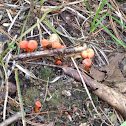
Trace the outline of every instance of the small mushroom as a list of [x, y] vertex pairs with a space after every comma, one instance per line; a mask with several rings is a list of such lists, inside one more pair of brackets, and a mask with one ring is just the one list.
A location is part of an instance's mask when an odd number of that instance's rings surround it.
[[43, 47], [45, 51], [46, 48], [49, 44], [49, 40], [45, 39], [41, 40], [41, 44]]
[[36, 105], [35, 109], [35, 113], [38, 113], [39, 112], [39, 108], [42, 106], [40, 102], [41, 101], [36, 101], [35, 104]]
[[28, 43], [28, 47], [27, 51], [29, 52], [33, 52], [35, 48], [37, 48], [38, 45], [37, 41], [33, 40], [30, 40]]
[[57, 65], [61, 65], [62, 63], [62, 61], [61, 60], [57, 60], [56, 64], [57, 62]]
[[27, 52], [28, 42], [29, 41], [24, 40], [22, 41], [21, 41], [19, 45], [21, 49], [25, 49]]
[[91, 59], [85, 58], [87, 59], [82, 60], [84, 61], [82, 62], [85, 67], [85, 70], [88, 71], [89, 71], [89, 69], [91, 65]]
[[87, 51], [85, 50], [83, 51], [82, 51], [81, 55], [83, 58], [87, 58], [88, 56]]
[[93, 58], [94, 56], [94, 50], [91, 48], [89, 48], [85, 51], [87, 51], [88, 57], [89, 58]]
[[81, 56], [84, 58], [93, 58], [94, 56], [94, 50], [90, 48], [89, 48], [86, 50], [82, 51]]
[[61, 44], [58, 42], [56, 41], [52, 43], [52, 48], [58, 49], [61, 48]]
[[67, 48], [63, 45], [62, 44], [60, 48]]
[[49, 38], [49, 42], [51, 43], [56, 42], [54, 41], [60, 42], [59, 37], [58, 38], [57, 34], [53, 33], [54, 34], [51, 34]]

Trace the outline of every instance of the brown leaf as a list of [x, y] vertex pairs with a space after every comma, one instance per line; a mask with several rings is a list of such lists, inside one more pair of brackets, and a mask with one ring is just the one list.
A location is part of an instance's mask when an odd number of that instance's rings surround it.
[[125, 82], [126, 81], [126, 77], [125, 79], [124, 76], [122, 74], [120, 69], [119, 68], [119, 63], [121, 62], [125, 55], [125, 53], [119, 53], [115, 56], [113, 56], [112, 60], [111, 60], [109, 65], [101, 69], [108, 72], [107, 73], [108, 78], [106, 80], [107, 84], [109, 82], [113, 83], [114, 81], [114, 83]]
[[118, 88], [119, 91], [126, 94], [126, 82], [122, 82], [124, 83], [118, 83], [113, 86], [117, 88]]
[[120, 63], [119, 66], [124, 77], [126, 77], [126, 55]]
[[101, 82], [102, 81], [103, 81], [105, 77], [105, 73], [100, 71], [100, 70], [97, 69], [93, 67], [91, 67], [90, 71], [90, 75], [96, 80]]

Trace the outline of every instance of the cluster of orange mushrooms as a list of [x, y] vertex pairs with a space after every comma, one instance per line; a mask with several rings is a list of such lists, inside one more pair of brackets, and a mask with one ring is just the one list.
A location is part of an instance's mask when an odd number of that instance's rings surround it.
[[85, 70], [88, 71], [90, 66], [91, 66], [91, 58], [95, 57], [94, 56], [94, 50], [90, 48], [89, 48], [86, 50], [82, 51], [81, 55], [84, 59], [83, 62], [82, 62], [85, 67]]
[[[47, 48], [47, 46], [50, 48], [56, 49], [65, 48], [65, 46], [61, 44], [59, 39], [57, 35], [55, 34], [51, 34], [49, 38], [50, 39], [45, 39], [41, 40], [41, 45], [42, 45], [44, 50], [48, 49]], [[89, 48], [86, 50], [82, 51], [81, 55], [84, 59], [83, 62], [82, 62], [85, 67], [85, 70], [88, 71], [90, 66], [91, 66], [91, 58], [94, 57], [94, 50], [90, 48]], [[28, 52], [33, 52], [36, 47], [37, 49], [38, 44], [37, 41], [33, 40], [28, 41], [24, 40], [22, 41], [21, 41], [19, 45], [21, 49], [23, 49], [27, 51]], [[57, 64], [60, 65], [62, 64], [61, 57], [60, 55], [57, 59], [56, 57], [54, 58]]]
[[27, 51], [28, 52], [33, 52], [36, 47], [37, 49], [38, 44], [37, 41], [33, 40], [28, 41], [24, 40], [22, 41], [21, 41], [19, 45], [21, 49], [23, 49]]
[[[46, 46], [51, 47], [54, 49], [65, 48], [65, 46], [61, 44], [59, 39], [57, 35], [55, 34], [51, 34], [49, 39], [45, 39], [41, 40], [41, 45], [42, 45], [44, 50], [48, 47]], [[37, 41], [33, 40], [28, 41], [24, 40], [22, 41], [21, 41], [19, 45], [21, 49], [27, 50], [25, 51], [28, 52], [33, 52], [36, 47], [37, 49], [38, 44]], [[62, 63], [60, 58], [55, 58], [57, 64], [59, 65], [63, 64]]]

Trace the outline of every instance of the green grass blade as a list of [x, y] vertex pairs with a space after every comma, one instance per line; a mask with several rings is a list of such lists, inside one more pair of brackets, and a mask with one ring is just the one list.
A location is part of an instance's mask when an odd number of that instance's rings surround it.
[[86, 0], [84, 0], [85, 3], [88, 8], [88, 9], [90, 13], [91, 21], [91, 25], [92, 23], [92, 15], [91, 17], [92, 13], [91, 15], [91, 10], [89, 6], [89, 5]]
[[91, 14], [91, 10], [86, 0], [84, 0], [85, 3], [88, 8], [88, 9]]
[[107, 2], [107, 4], [113, 11], [114, 9], [112, 5], [111, 5]]
[[56, 34], [58, 35], [56, 36], [58, 36], [61, 41], [63, 42], [63, 40], [61, 38], [57, 33], [57, 30], [51, 25], [47, 19], [46, 20], [45, 22], [48, 27]]
[[[23, 34], [24, 31], [28, 20], [28, 18], [30, 15], [30, 10], [26, 18], [26, 19], [22, 28], [21, 34]], [[17, 54], [21, 53], [20, 52], [20, 47], [18, 45], [18, 53]]]
[[103, 1], [100, 6], [98, 10], [97, 11], [92, 24], [91, 25], [91, 31], [92, 33], [94, 29], [93, 28], [98, 17], [98, 15], [104, 5], [106, 1], [107, 0], [103, 0]]
[[115, 37], [117, 36], [115, 36], [111, 33], [109, 29], [102, 25], [99, 25], [106, 30], [117, 42], [125, 48], [126, 48], [126, 45], [124, 44]]
[[126, 29], [126, 26], [117, 19], [114, 17], [110, 15], [108, 16], [110, 16], [121, 25]]
[[44, 2], [44, 0], [41, 0], [40, 6], [42, 6]]
[[[77, 41], [79, 40], [73, 37], [67, 36], [64, 34], [55, 29], [48, 21], [47, 19], [45, 22], [45, 23], [53, 32], [57, 34], [57, 33], [65, 37], [70, 39], [77, 40]], [[61, 39], [61, 41], [62, 41], [62, 40]]]
[[19, 80], [18, 75], [18, 70], [15, 70], [15, 77], [17, 88], [18, 93], [19, 97], [18, 95], [20, 104], [21, 111], [23, 115], [22, 116], [22, 120], [24, 124], [25, 122], [25, 112], [24, 111], [22, 98], [21, 93]]
[[98, 20], [98, 21], [93, 28], [92, 30], [93, 32], [96, 28], [103, 20], [108, 14], [110, 12], [108, 12], [99, 19], [101, 20]]
[[51, 9], [44, 13], [42, 17], [39, 21], [26, 31], [19, 37], [10, 45], [9, 46], [6, 50], [5, 48], [5, 50], [2, 54], [0, 58], [0, 62], [1, 61], [5, 54], [15, 43], [21, 39], [23, 38], [21, 37], [23, 37], [36, 27], [36, 26], [44, 20], [47, 14], [56, 9], [61, 7], [63, 5], [59, 5], [61, 6], [57, 6], [56, 8]]

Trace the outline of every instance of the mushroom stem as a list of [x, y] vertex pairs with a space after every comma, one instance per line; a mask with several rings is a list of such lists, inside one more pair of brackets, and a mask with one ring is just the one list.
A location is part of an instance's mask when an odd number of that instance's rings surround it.
[[85, 71], [89, 71], [90, 66], [85, 66]]
[[46, 50], [46, 47], [50, 44], [49, 41], [50, 40], [44, 39], [42, 40], [41, 41], [41, 45], [42, 45], [44, 50]]
[[26, 48], [24, 49], [28, 52], [33, 52], [35, 50], [32, 49]]
[[46, 50], [47, 49], [46, 46], [43, 46], [43, 49]]
[[35, 108], [35, 113], [38, 113], [39, 111], [39, 107], [37, 105]]
[[39, 112], [39, 108], [42, 106], [40, 102], [38, 101], [36, 101], [35, 105], [36, 105], [35, 109], [35, 113], [38, 113]]
[[83, 62], [82, 62], [85, 67], [85, 70], [88, 71], [89, 71], [89, 69], [91, 65], [91, 60], [89, 59], [84, 59]]

